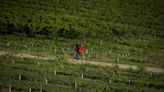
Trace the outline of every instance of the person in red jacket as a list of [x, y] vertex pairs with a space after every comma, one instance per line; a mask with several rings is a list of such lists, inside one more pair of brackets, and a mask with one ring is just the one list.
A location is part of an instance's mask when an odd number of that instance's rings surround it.
[[79, 60], [80, 58], [81, 55], [82, 57], [84, 50], [84, 48], [82, 44], [76, 44], [75, 47], [76, 55], [76, 59]]

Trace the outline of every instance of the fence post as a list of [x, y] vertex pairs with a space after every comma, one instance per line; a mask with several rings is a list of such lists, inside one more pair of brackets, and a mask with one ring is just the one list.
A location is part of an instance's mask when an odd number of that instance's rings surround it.
[[46, 77], [45, 80], [46, 86], [48, 83], [48, 81]]
[[74, 88], [78, 87], [77, 86], [76, 82], [75, 84], [74, 82]]
[[40, 92], [42, 92], [42, 88], [40, 88]]
[[31, 92], [31, 88], [29, 88], [29, 92]]
[[40, 64], [39, 60], [37, 66], [38, 64], [38, 68]]
[[83, 78], [83, 73], [81, 76], [82, 80]]
[[129, 80], [128, 80], [128, 81], [129, 86], [131, 81]]
[[11, 44], [7, 43], [7, 47]]
[[12, 61], [13, 65], [15, 62], [13, 59]]
[[21, 78], [21, 74], [19, 74], [19, 78], [18, 78], [20, 82]]
[[56, 76], [56, 70], [54, 70], [54, 76]]
[[9, 88], [9, 92], [11, 92], [11, 85]]

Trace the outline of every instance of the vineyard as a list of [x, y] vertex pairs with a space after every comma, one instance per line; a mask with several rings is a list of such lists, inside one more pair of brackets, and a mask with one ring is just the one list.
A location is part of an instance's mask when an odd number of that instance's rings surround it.
[[129, 0], [89, 0], [63, 0], [65, 1], [57, 0], [36, 0], [38, 1], [30, 0], [1, 0], [1, 5], [0, 3], [1, 8], [0, 19], [1, 31], [4, 33], [22, 33], [25, 35], [35, 37], [39, 34], [44, 35], [48, 38], [59, 37], [69, 38], [71, 39], [76, 38], [80, 38], [84, 39], [89, 38], [93, 39], [96, 38], [107, 40], [112, 39], [118, 37], [125, 38], [134, 37], [142, 39], [144, 36], [149, 37], [163, 37], [164, 35], [163, 31], [164, 15], [163, 8], [164, 10], [163, 4], [164, 4], [163, 0], [137, 0], [133, 1]]
[[[164, 92], [164, 72], [152, 71], [146, 71], [146, 67], [151, 67], [163, 70], [164, 71], [164, 13], [164, 0], [0, 0], [0, 75], [0, 92]], [[79, 62], [83, 60], [94, 63], [95, 62], [100, 63], [97, 65], [85, 64], [78, 64], [78, 61], [74, 59], [75, 54], [74, 45], [78, 42], [83, 43], [85, 50], [83, 57], [80, 58]], [[131, 69], [123, 69], [119, 68], [118, 64], [136, 66], [138, 69], [129, 68]], [[32, 57], [36, 56], [39, 58], [32, 58], [22, 57], [22, 55], [18, 56], [19, 53], [25, 53]], [[112, 64], [117, 66], [111, 67], [98, 65], [101, 64]], [[10, 52], [4, 55], [2, 52]], [[69, 61], [77, 63], [77, 64], [70, 63]], [[53, 59], [48, 59], [47, 57], [51, 58]]]
[[103, 91], [107, 92], [112, 91], [135, 92], [142, 91], [157, 92], [157, 91], [161, 92], [164, 90], [163, 87], [164, 85], [162, 81], [164, 81], [163, 75], [154, 73], [148, 73], [144, 72], [141, 70], [136, 71], [130, 70], [121, 70], [116, 67], [112, 68], [102, 67], [86, 65], [72, 65], [65, 62], [64, 63], [64, 59], [58, 59], [54, 61], [45, 61], [33, 59], [21, 58], [17, 58], [10, 56], [12, 55], [9, 55], [5, 56], [1, 56], [1, 74], [0, 72], [1, 80], [1, 84], [0, 82], [1, 90], [3, 92], [5, 92], [9, 90], [15, 91], [19, 91], [40, 92], [40, 91], [45, 92], [52, 92], [56, 91], [61, 92], [68, 92], [72, 91], [83, 92], [91, 92], [89, 91], [96, 92]]

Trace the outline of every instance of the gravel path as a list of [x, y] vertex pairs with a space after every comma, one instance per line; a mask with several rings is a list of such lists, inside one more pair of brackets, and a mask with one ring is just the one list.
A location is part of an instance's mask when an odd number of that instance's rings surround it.
[[[122, 64], [118, 64], [110, 63], [100, 62], [90, 61], [82, 60], [68, 59], [67, 63], [68, 62], [72, 64], [88, 64], [97, 66], [110, 67], [115, 67], [117, 64], [118, 68], [123, 69], [130, 69], [135, 70], [139, 69], [136, 65]], [[43, 60], [55, 60], [55, 57], [45, 56], [38, 56], [30, 54], [25, 53], [21, 53], [15, 54], [12, 53], [12, 55], [16, 57], [27, 58], [33, 58]], [[160, 73], [164, 73], [164, 69], [159, 68], [155, 67], [145, 67], [144, 69], [148, 72]], [[10, 52], [0, 51], [0, 56], [4, 55], [11, 54]]]

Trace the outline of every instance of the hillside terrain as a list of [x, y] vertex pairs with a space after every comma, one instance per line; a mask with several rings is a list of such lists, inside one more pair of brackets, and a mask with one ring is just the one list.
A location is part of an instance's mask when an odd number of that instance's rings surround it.
[[[164, 72], [163, 74], [164, 66], [164, 0], [0, 0], [0, 90], [2, 92], [27, 92], [73, 92], [140, 92], [164, 92]], [[83, 57], [81, 57], [79, 61], [74, 59], [75, 54], [74, 47], [75, 43], [83, 43], [85, 50]], [[24, 53], [25, 56], [34, 57], [38, 56], [38, 58], [31, 58], [25, 57], [18, 53]], [[6, 54], [1, 52], [11, 52]], [[115, 65], [117, 66], [107, 67], [111, 65]]]

